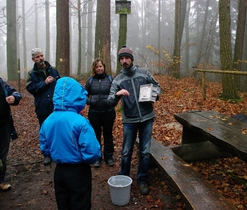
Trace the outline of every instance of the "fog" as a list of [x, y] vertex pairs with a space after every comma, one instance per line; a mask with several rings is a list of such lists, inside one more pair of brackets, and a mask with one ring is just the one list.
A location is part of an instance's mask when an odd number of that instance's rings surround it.
[[[128, 22], [127, 37], [127, 46], [131, 48], [134, 54], [135, 63], [140, 66], [148, 68], [154, 73], [158, 72], [158, 67], [157, 65], [159, 56], [147, 47], [148, 46], [163, 50], [162, 57], [162, 62], [169, 62], [169, 55], [172, 55], [174, 42], [174, 17], [175, 5], [174, 0], [160, 0], [160, 9], [159, 6], [159, 0], [131, 0], [131, 13], [127, 17]], [[188, 22], [183, 31], [183, 36], [181, 46], [181, 74], [188, 76], [193, 74], [192, 67], [197, 63], [198, 57], [198, 53], [201, 49], [201, 53], [200, 64], [207, 60], [207, 65], [219, 67], [219, 33], [217, 19], [213, 28], [212, 25], [218, 11], [218, 0], [215, 1], [209, 0], [209, 7], [205, 8], [207, 1], [188, 1], [189, 11], [187, 7]], [[46, 56], [46, 35], [45, 0], [16, 0], [17, 4], [18, 48], [18, 56], [21, 66], [21, 77], [24, 78], [24, 73], [32, 68], [33, 64], [30, 53], [31, 49], [36, 47], [42, 48]], [[78, 38], [77, 19], [76, 11], [74, 6], [77, 5], [77, 0], [70, 0], [70, 34], [71, 70], [71, 74], [76, 74]], [[6, 62], [7, 58], [6, 53], [6, 27], [6, 1], [0, 0], [0, 51], [1, 55], [0, 72], [0, 77], [6, 78]], [[119, 15], [115, 13], [115, 1], [111, 1], [111, 60], [112, 72], [116, 71], [117, 58]], [[55, 65], [56, 47], [56, 0], [49, 0], [50, 16], [50, 57], [48, 61], [51, 65]], [[87, 15], [89, 11], [85, 9], [82, 13], [82, 31], [86, 32], [91, 27], [95, 32], [96, 4], [96, 0], [90, 0], [95, 3], [92, 12], [94, 16], [92, 23], [87, 22]], [[231, 1], [232, 13], [232, 27], [233, 41], [236, 28], [237, 10], [237, 1]], [[25, 21], [27, 64], [25, 69], [23, 65], [23, 34], [22, 27], [23, 21]], [[81, 47], [85, 50], [81, 59], [87, 59], [94, 56], [94, 52], [87, 51], [86, 44], [86, 35]], [[209, 14], [205, 26], [203, 26], [206, 8]], [[22, 7], [22, 2], [25, 2], [25, 20], [23, 20]], [[81, 67], [85, 73], [91, 69], [85, 65]], [[184, 59], [189, 52], [189, 61]], [[202, 35], [202, 27], [206, 27]], [[37, 9], [37, 14], [35, 14], [35, 6]], [[163, 66], [165, 72], [166, 66]], [[186, 67], [185, 60], [188, 64]]]

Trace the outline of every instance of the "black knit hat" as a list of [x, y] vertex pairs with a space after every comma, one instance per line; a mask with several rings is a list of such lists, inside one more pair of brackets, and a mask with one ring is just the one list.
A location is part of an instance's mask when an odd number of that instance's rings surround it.
[[134, 60], [133, 54], [131, 50], [125, 46], [121, 46], [123, 47], [119, 50], [118, 55], [118, 59], [119, 61], [122, 56], [126, 56], [130, 57], [133, 62]]

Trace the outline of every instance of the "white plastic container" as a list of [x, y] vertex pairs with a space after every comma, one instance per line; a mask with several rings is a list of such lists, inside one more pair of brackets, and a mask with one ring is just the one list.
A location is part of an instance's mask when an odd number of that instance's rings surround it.
[[132, 180], [130, 177], [123, 175], [115, 175], [117, 176], [113, 176], [108, 179], [108, 183], [110, 187], [110, 191], [111, 199], [112, 203], [116, 205], [120, 205], [120, 206], [128, 204], [130, 199], [130, 192], [131, 188]]

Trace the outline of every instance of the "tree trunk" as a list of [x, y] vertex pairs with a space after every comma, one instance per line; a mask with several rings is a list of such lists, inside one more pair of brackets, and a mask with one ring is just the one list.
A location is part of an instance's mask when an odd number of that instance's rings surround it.
[[[241, 71], [242, 62], [243, 56], [243, 52], [244, 34], [245, 30], [246, 12], [246, 7], [247, 3], [246, 0], [241, 0], [239, 1], [238, 16], [237, 29], [236, 36], [234, 52], [233, 67], [235, 69], [239, 71]], [[240, 89], [240, 76], [237, 76], [236, 78], [237, 88]]]
[[203, 48], [204, 50], [203, 43], [204, 45], [205, 34], [206, 24], [208, 20], [208, 14], [209, 4], [209, 0], [207, 0], [205, 10], [206, 8], [205, 13], [204, 21], [203, 23], [202, 30], [200, 38], [198, 51], [196, 63], [195, 65], [198, 66], [200, 65], [202, 54]]
[[69, 76], [70, 74], [70, 38], [69, 29], [70, 31], [69, 24], [69, 2], [66, 0], [57, 0], [56, 5], [57, 3], [57, 19], [56, 17], [57, 23], [57, 40], [56, 61], [56, 66], [62, 76]]
[[50, 46], [50, 19], [49, 4], [49, 0], [45, 0], [45, 4], [46, 20], [46, 43], [45, 56], [46, 60], [50, 61], [51, 57], [50, 59], [50, 49], [51, 51]]
[[178, 78], [180, 78], [180, 51], [181, 39], [180, 41], [181, 34], [180, 36], [181, 30], [181, 0], [176, 0], [175, 3], [175, 27], [174, 44], [174, 49], [172, 65], [172, 73], [173, 77]]
[[35, 47], [39, 47], [38, 42], [38, 30], [39, 32], [38, 27], [39, 25], [38, 14], [37, 4], [37, 0], [35, 0]]
[[211, 22], [208, 35], [208, 40], [206, 44], [207, 44], [205, 48], [206, 49], [205, 51], [205, 55], [203, 63], [205, 67], [206, 64], [209, 64], [210, 66], [209, 61], [211, 57], [212, 59], [211, 52], [212, 54], [211, 50], [213, 45], [214, 45], [214, 41], [216, 34], [216, 26], [218, 19], [219, 13], [217, 12]]
[[[244, 39], [243, 56], [243, 61], [247, 60], [247, 21], [245, 21], [245, 30]], [[240, 84], [240, 90], [244, 92], [245, 91], [247, 91], [247, 76], [243, 77], [241, 77]], [[243, 71], [247, 71], [247, 64], [246, 62], [242, 62], [242, 69]]]
[[81, 74], [81, 67], [82, 61], [81, 63], [82, 57], [82, 31], [81, 26], [82, 28], [81, 21], [81, 14], [82, 10], [81, 8], [81, 4], [80, 0], [77, 1], [78, 5], [77, 11], [78, 23], [78, 59], [77, 74], [79, 77]]
[[95, 58], [100, 57], [105, 63], [107, 71], [111, 74], [111, 43], [110, 24], [110, 0], [98, 0], [97, 3], [96, 31], [95, 40]]
[[24, 78], [27, 78], [27, 57], [26, 42], [26, 22], [25, 7], [25, 2], [26, 1], [22, 0], [22, 22], [23, 20], [22, 26], [22, 30], [23, 46], [23, 64], [24, 74]]
[[87, 53], [86, 51], [87, 59], [87, 68], [90, 72], [91, 68], [90, 70], [93, 60], [93, 26], [92, 28], [93, 22], [93, 4], [92, 0], [91, 0], [89, 1], [88, 2], [88, 17], [87, 26], [88, 30], [87, 31]]
[[180, 22], [181, 20], [180, 29], [180, 43], [182, 43], [182, 39], [184, 27], [186, 15], [187, 7], [187, 0], [182, 0], [181, 5], [181, 13], [180, 18], [181, 18]]
[[12, 1], [7, 1], [7, 64], [8, 80], [13, 81], [19, 80], [18, 79], [18, 69], [17, 50], [17, 40], [16, 13], [16, 0], [10, 0]]
[[[231, 30], [230, 23], [231, 25], [230, 10], [230, 0], [219, 0], [219, 11], [220, 41], [220, 47], [221, 69], [224, 70], [232, 70], [232, 58], [231, 39]], [[222, 79], [222, 89], [223, 87], [222, 99], [228, 100], [229, 99], [238, 99], [239, 97], [234, 77], [235, 76], [231, 75], [223, 74]]]
[[190, 32], [189, 34], [189, 21], [190, 7], [191, 1], [189, 0], [188, 5], [187, 9], [188, 7], [188, 9], [186, 13], [185, 24], [185, 37], [186, 41], [184, 42], [186, 42], [185, 57], [185, 71], [187, 72], [186, 76], [189, 76], [189, 69], [190, 57], [189, 48], [190, 50], [189, 43], [190, 41], [189, 36]]

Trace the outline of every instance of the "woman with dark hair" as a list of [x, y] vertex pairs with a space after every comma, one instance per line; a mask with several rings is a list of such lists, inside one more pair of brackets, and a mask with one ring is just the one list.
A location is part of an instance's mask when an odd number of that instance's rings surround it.
[[[116, 115], [115, 108], [108, 105], [107, 100], [113, 78], [112, 76], [108, 75], [105, 65], [102, 59], [98, 58], [92, 62], [91, 72], [92, 76], [88, 79], [86, 83], [85, 88], [88, 92], [88, 96], [87, 103], [90, 107], [89, 108], [88, 117], [91, 124], [94, 129], [97, 138], [101, 146], [103, 153], [102, 157], [94, 164], [94, 167], [100, 167], [103, 156], [104, 160], [108, 166], [113, 166], [114, 164], [113, 156], [114, 150], [112, 130], [113, 130], [113, 126]], [[101, 140], [101, 134], [103, 134], [104, 143], [102, 147]]]

